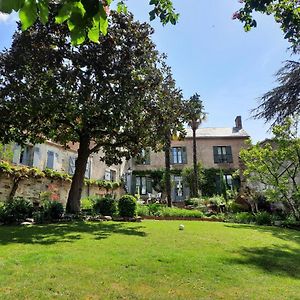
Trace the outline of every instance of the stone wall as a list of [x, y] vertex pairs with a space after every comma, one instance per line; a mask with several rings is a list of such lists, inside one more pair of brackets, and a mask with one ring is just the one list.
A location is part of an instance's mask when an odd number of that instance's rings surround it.
[[[15, 197], [23, 197], [32, 201], [35, 202], [39, 201], [40, 194], [44, 192], [50, 192], [52, 200], [57, 200], [64, 204], [66, 204], [68, 194], [71, 184], [72, 183], [60, 180], [52, 180], [47, 178], [35, 179], [29, 178], [31, 179], [25, 179], [20, 182]], [[1, 174], [0, 177], [0, 201], [5, 201], [7, 200], [13, 185], [12, 179], [8, 176]], [[86, 186], [85, 184], [82, 194], [82, 198], [89, 196], [96, 195], [106, 195], [106, 189], [99, 189], [99, 187], [94, 185], [92, 186]], [[123, 188], [119, 188], [112, 193], [118, 197], [125, 193], [124, 192]]]

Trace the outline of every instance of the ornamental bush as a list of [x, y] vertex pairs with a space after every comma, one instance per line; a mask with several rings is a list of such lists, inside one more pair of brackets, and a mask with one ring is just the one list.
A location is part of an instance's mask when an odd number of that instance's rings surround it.
[[113, 216], [116, 212], [116, 201], [109, 195], [106, 196], [101, 198], [97, 198], [93, 201], [95, 201], [93, 207], [94, 212], [98, 213], [104, 216]]
[[31, 202], [23, 198], [19, 197], [13, 199], [13, 201], [2, 204], [0, 210], [0, 222], [7, 224], [19, 223], [23, 221], [27, 218], [32, 217], [33, 210], [33, 206]]
[[134, 217], [136, 216], [137, 206], [137, 201], [135, 197], [131, 195], [125, 195], [121, 197], [118, 203], [118, 205], [119, 215], [122, 217]]

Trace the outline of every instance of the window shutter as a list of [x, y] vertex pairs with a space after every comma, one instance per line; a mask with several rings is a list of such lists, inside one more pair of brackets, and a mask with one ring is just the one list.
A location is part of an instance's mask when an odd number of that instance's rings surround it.
[[131, 175], [131, 194], [134, 194], [132, 195], [136, 194], [136, 177], [135, 175]]
[[186, 147], [182, 147], [182, 160], [183, 164], [187, 164], [187, 154]]
[[54, 155], [53, 168], [54, 170], [58, 170], [60, 169], [59, 166], [59, 154], [55, 152]]
[[146, 185], [147, 183], [147, 193], [152, 193], [152, 178], [151, 177], [147, 177], [146, 180], [147, 180]]
[[40, 167], [40, 148], [38, 147], [34, 147], [33, 162], [33, 166], [36, 167]]
[[19, 145], [15, 144], [13, 148], [13, 163], [18, 164], [19, 164], [20, 160], [20, 156], [21, 148]]
[[54, 165], [54, 152], [52, 151], [48, 151], [47, 154], [47, 160], [46, 167], [50, 169], [53, 169]]
[[228, 163], [233, 163], [232, 151], [231, 146], [226, 146], [226, 150], [227, 160]]
[[85, 174], [85, 178], [90, 178], [90, 160], [87, 161], [87, 162]]
[[148, 150], [145, 150], [145, 163], [144, 161], [145, 165], [150, 165], [150, 149], [146, 149]]
[[69, 160], [69, 168], [68, 172], [70, 175], [74, 175], [75, 171], [75, 167], [76, 157], [71, 157], [70, 155]]
[[219, 163], [218, 146], [217, 148], [217, 146], [213, 146], [213, 153], [214, 159], [214, 163]]
[[170, 164], [174, 164], [174, 159], [173, 152], [173, 148], [170, 148]]

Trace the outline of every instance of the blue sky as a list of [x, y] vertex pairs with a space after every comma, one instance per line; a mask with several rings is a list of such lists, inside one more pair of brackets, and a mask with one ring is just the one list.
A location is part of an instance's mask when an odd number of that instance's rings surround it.
[[[242, 115], [243, 123], [245, 129], [255, 141], [263, 139], [268, 136], [267, 127], [262, 120], [254, 120], [250, 118], [250, 109], [257, 107], [257, 98], [270, 89], [276, 84], [274, 75], [284, 60], [292, 58], [287, 50], [289, 45], [284, 39], [278, 24], [275, 23], [272, 16], [257, 15], [258, 27], [250, 32], [245, 33], [240, 22], [232, 20], [231, 16], [240, 6], [237, 0], [211, 0], [207, 1], [195, 0], [175, 0], [174, 4], [180, 15], [179, 23], [175, 26], [171, 25], [163, 26], [156, 20], [150, 24], [156, 29], [153, 37], [158, 49], [168, 54], [168, 63], [172, 68], [177, 84], [182, 90], [186, 99], [196, 92], [201, 95], [209, 118], [202, 126], [209, 127], [232, 127], [236, 115]], [[0, 48], [9, 47], [15, 27], [13, 17], [7, 18], [0, 15]], [[150, 8], [147, 0], [128, 0], [127, 3], [129, 8], [140, 21], [149, 21], [148, 13]]]

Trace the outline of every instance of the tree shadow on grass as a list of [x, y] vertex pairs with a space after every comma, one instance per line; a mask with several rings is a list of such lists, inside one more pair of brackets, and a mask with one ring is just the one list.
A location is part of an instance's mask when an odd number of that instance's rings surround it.
[[286, 276], [298, 279], [300, 278], [300, 249], [292, 248], [287, 245], [280, 246], [264, 247], [243, 248], [237, 252], [243, 256], [239, 258], [228, 259], [229, 264], [235, 264], [255, 266], [259, 268], [265, 272], [280, 276]]
[[287, 241], [292, 241], [297, 243], [300, 244], [300, 231], [296, 230], [277, 227], [271, 226], [259, 226], [255, 225], [239, 224], [226, 224], [225, 227], [242, 230], [244, 229], [256, 231], [266, 233], [271, 233], [274, 237]]
[[0, 245], [5, 245], [14, 243], [35, 244], [48, 245], [58, 243], [71, 243], [81, 239], [83, 234], [89, 234], [93, 239], [98, 240], [105, 239], [114, 234], [118, 234], [130, 236], [145, 237], [146, 233], [142, 230], [144, 226], [128, 226], [128, 224], [120, 223], [109, 223], [105, 222], [97, 223], [73, 222], [72, 223], [37, 225], [20, 227], [22, 226], [0, 226]]
[[[228, 260], [230, 264], [235, 263], [233, 264], [250, 265], [255, 266], [263, 270], [263, 271], [281, 276], [286, 276], [298, 279], [300, 278], [300, 249], [297, 245], [293, 246], [286, 244], [274, 244], [270, 246], [245, 248], [237, 249], [237, 252], [241, 257]], [[290, 242], [294, 242], [300, 246], [300, 231], [269, 226], [260, 226], [241, 224], [226, 224], [225, 226], [232, 229], [245, 230], [250, 230], [266, 233], [270, 233], [275, 237], [282, 240]]]

